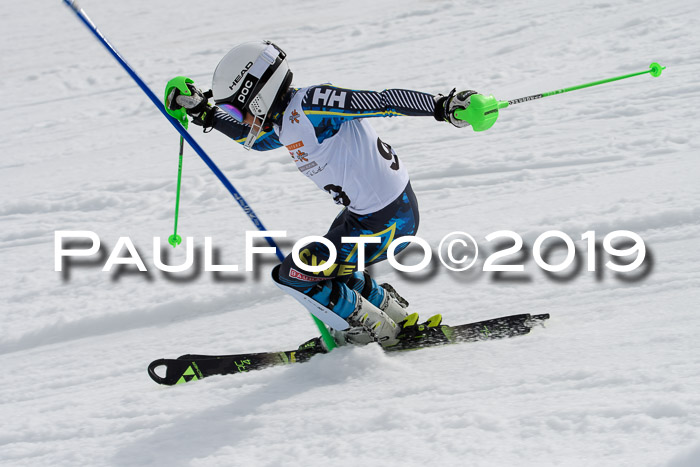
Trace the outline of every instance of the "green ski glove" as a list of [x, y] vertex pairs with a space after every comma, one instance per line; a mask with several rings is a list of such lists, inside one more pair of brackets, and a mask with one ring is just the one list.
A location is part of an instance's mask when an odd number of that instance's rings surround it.
[[186, 119], [185, 114], [190, 116], [194, 124], [204, 127], [205, 130], [213, 126], [214, 115], [217, 107], [212, 106], [208, 103], [208, 99], [212, 97], [212, 91], [203, 92], [193, 84], [191, 79], [180, 76], [170, 80], [166, 86], [165, 95], [165, 107], [167, 112], [172, 116], [182, 122]]

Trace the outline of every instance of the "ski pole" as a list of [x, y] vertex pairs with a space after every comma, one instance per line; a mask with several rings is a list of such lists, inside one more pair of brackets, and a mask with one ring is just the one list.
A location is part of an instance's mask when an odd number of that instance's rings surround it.
[[493, 95], [487, 96], [477, 94], [470, 96], [470, 105], [465, 109], [455, 111], [454, 115], [457, 119], [464, 120], [470, 123], [474, 131], [483, 131], [489, 129], [495, 122], [498, 116], [498, 111], [511, 105], [538, 99], [550, 96], [607, 83], [649, 73], [654, 77], [659, 77], [661, 73], [666, 67], [662, 66], [655, 62], [652, 62], [647, 70], [592, 82], [561, 89], [506, 101], [498, 101]]
[[[99, 30], [75, 0], [64, 0], [65, 4], [73, 10], [78, 17], [123, 68], [142, 90], [158, 109], [195, 151], [232, 195], [257, 228], [261, 231], [267, 231], [261, 221], [232, 184], [214, 162], [188, 132], [184, 130], [178, 121], [167, 113], [163, 105], [153, 92], [127, 63]], [[312, 315], [325, 343], [329, 350], [336, 347], [335, 343], [324, 323]], [[284, 261], [284, 256], [272, 237], [265, 237], [269, 245], [276, 249], [276, 255], [280, 261]]]
[[[177, 186], [175, 211], [174, 218], [174, 233], [167, 240], [174, 248], [181, 243], [182, 239], [177, 233], [177, 229], [179, 214], [179, 205], [181, 189], [182, 170], [184, 149], [184, 139], [182, 134], [179, 139], [180, 141]], [[165, 90], [164, 102], [168, 103], [170, 94], [174, 86], [179, 89], [187, 88], [187, 83], [193, 83], [191, 79], [180, 76], [169, 81]], [[185, 108], [181, 108], [176, 110], [170, 110], [166, 109], [166, 112], [180, 122], [184, 129], [188, 131], [189, 121]]]
[[[184, 148], [184, 138], [180, 136], [178, 171], [175, 212], [174, 217], [174, 233], [167, 240], [174, 248], [181, 243], [182, 239], [177, 233], [177, 229], [179, 214], [179, 207], [181, 188], [182, 171]], [[184, 108], [167, 111], [171, 116], [178, 120], [185, 130], [188, 130], [189, 120]], [[168, 102], [168, 97], [171, 91], [172, 86], [177, 86], [181, 85], [186, 86], [187, 78], [183, 77], [177, 77], [169, 82], [165, 90], [165, 102]]]

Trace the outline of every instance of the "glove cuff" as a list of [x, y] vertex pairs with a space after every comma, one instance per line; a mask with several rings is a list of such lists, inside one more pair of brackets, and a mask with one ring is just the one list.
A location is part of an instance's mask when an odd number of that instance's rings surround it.
[[456, 91], [456, 88], [452, 88], [454, 89], [446, 96], [439, 94], [434, 97], [435, 105], [435, 109], [433, 115], [436, 121], [442, 122], [446, 122], [450, 123], [449, 114], [449, 109], [448, 109], [450, 100], [454, 95]]
[[205, 132], [211, 131], [214, 126], [215, 115], [219, 107], [206, 105], [206, 109], [203, 110], [196, 115], [191, 115], [192, 121], [195, 125], [202, 126]]
[[437, 94], [434, 98], [435, 107], [433, 115], [436, 121], [444, 121], [444, 106], [447, 100], [447, 97], [441, 94]]

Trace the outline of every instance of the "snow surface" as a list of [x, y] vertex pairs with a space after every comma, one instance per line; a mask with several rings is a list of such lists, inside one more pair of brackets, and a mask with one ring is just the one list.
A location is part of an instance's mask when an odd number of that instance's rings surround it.
[[[461, 229], [479, 238], [503, 228], [519, 232], [528, 244], [547, 229], [565, 230], [577, 241], [585, 231], [631, 230], [642, 236], [654, 256], [653, 269], [643, 281], [624, 282], [607, 270], [600, 281], [584, 268], [570, 282], [549, 281], [530, 258], [525, 267], [531, 282], [496, 282], [485, 272], [450, 273], [442, 267], [418, 280], [401, 276], [384, 265], [373, 269], [378, 279], [393, 283], [424, 317], [438, 311], [451, 324], [522, 312], [552, 313], [547, 328], [518, 339], [446, 347], [388, 356], [376, 347], [341, 349], [304, 364], [168, 387], [157, 386], [145, 374], [150, 360], [188, 353], [231, 353], [292, 348], [318, 333], [305, 311], [267, 279], [274, 259], [263, 262], [256, 276], [205, 273], [181, 282], [153, 268], [152, 237], [171, 235], [177, 164], [178, 137], [134, 83], [60, 1], [27, 0], [4, 3], [1, 24], [3, 79], [0, 238], [2, 316], [0, 322], [0, 464], [5, 465], [241, 465], [519, 465], [700, 466], [700, 251], [699, 74], [700, 15], [693, 1], [388, 1], [320, 2], [316, 0], [275, 1], [238, 9], [230, 2], [201, 1], [184, 4], [162, 1], [80, 2], [91, 18], [159, 96], [167, 79], [183, 73], [208, 88], [214, 67], [229, 48], [242, 41], [268, 37], [286, 49], [298, 86], [329, 81], [340, 86], [381, 90], [390, 86], [444, 93], [457, 86], [510, 99], [645, 69], [652, 60], [669, 66], [660, 79], [643, 76], [505, 109], [493, 129], [479, 134], [415, 117], [374, 120], [381, 138], [394, 147], [409, 170], [422, 209], [420, 235], [435, 247], [446, 233]], [[288, 231], [290, 240], [325, 232], [338, 208], [296, 170], [285, 150], [249, 154], [220, 134], [203, 135], [196, 127], [192, 133], [233, 182], [269, 229]], [[254, 228], [240, 208], [190, 148], [186, 148], [179, 234], [193, 237], [198, 249], [210, 235], [225, 264], [243, 264], [244, 232]], [[89, 230], [98, 233], [108, 255], [121, 235], [132, 238], [150, 272], [101, 273], [105, 258], [62, 274], [53, 270], [54, 231]], [[180, 247], [169, 258], [174, 265], [185, 258]]]

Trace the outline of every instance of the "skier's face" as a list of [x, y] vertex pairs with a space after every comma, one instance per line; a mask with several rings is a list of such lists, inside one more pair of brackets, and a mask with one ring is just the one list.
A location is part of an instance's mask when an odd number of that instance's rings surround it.
[[254, 117], [250, 112], [246, 113], [244, 120], [243, 121], [243, 122], [248, 125], [252, 125], [254, 121]]

